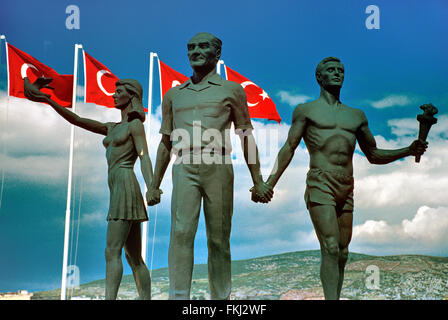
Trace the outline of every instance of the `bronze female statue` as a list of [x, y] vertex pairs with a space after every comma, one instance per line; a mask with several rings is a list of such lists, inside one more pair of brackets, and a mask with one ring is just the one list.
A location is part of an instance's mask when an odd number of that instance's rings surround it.
[[116, 299], [123, 272], [121, 256], [124, 247], [127, 260], [132, 269], [140, 299], [148, 301], [151, 297], [151, 281], [149, 272], [141, 256], [141, 222], [148, 220], [147, 213], [136, 177], [133, 168], [138, 155], [141, 162], [141, 169], [148, 190], [153, 177], [152, 166], [148, 152], [143, 123], [146, 119], [142, 103], [143, 90], [139, 82], [132, 79], [122, 79], [116, 82], [116, 89], [113, 96], [115, 107], [121, 111], [121, 122], [115, 123], [111, 122], [103, 123], [93, 120], [80, 117], [52, 100], [49, 96], [39, 90], [43, 88], [48, 88], [52, 79], [40, 77], [32, 85], [28, 78], [24, 78], [24, 87], [25, 95], [29, 100], [48, 103], [55, 111], [72, 124], [92, 132], [106, 136], [103, 143], [106, 148], [106, 155], [108, 167], [108, 181], [110, 192], [110, 203], [108, 215], [107, 244], [105, 252], [106, 262], [106, 284], [105, 297], [107, 301]]

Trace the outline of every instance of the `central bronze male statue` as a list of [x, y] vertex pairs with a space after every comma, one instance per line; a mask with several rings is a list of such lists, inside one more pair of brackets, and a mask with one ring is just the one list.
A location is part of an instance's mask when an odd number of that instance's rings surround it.
[[[194, 254], [194, 242], [202, 200], [204, 204], [204, 212], [207, 236], [208, 254], [208, 267], [211, 299], [229, 299], [231, 289], [230, 231], [233, 208], [233, 170], [230, 157], [231, 147], [227, 142], [229, 131], [232, 121], [242, 141], [244, 154], [254, 185], [253, 192], [260, 202], [268, 202], [272, 197], [272, 188], [262, 181], [257, 150], [251, 131], [252, 127], [245, 92], [239, 84], [222, 79], [216, 72], [216, 66], [221, 54], [221, 40], [208, 33], [197, 33], [187, 44], [189, 62], [193, 70], [193, 76], [183, 84], [169, 90], [164, 97], [162, 104], [162, 123], [160, 131], [162, 139], [159, 145], [153, 179], [149, 192], [149, 205], [157, 204], [160, 200], [160, 184], [170, 160], [171, 150], [179, 155], [172, 172], [173, 189], [171, 205], [171, 230], [169, 252], [170, 299], [189, 299], [192, 277]], [[175, 145], [171, 142], [182, 136], [182, 141]]]
[[417, 139], [408, 147], [395, 150], [386, 150], [378, 149], [374, 138], [369, 129], [367, 119], [363, 111], [345, 106], [340, 100], [340, 92], [344, 78], [344, 67], [338, 58], [329, 57], [322, 60], [316, 68], [316, 79], [321, 88], [320, 97], [316, 100], [297, 106], [293, 112], [292, 123], [286, 142], [279, 152], [275, 166], [267, 181], [270, 186], [274, 187], [293, 157], [295, 150], [303, 137], [310, 156], [310, 169], [307, 175], [306, 182], [305, 201], [313, 223], [321, 247], [321, 266], [320, 273], [325, 299], [339, 299], [343, 282], [345, 265], [348, 258], [348, 247], [352, 236], [353, 202], [353, 193], [354, 185], [352, 160], [357, 140], [361, 149], [371, 164], [385, 164], [410, 155], [417, 156], [423, 154], [427, 147], [427, 143]]

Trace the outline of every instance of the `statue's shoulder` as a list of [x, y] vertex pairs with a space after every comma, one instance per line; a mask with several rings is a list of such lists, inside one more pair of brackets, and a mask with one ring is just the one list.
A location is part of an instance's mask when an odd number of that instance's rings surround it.
[[170, 88], [166, 93], [163, 98], [164, 99], [170, 99], [170, 100], [180, 92], [180, 89], [181, 85], [177, 85], [177, 86]]
[[344, 107], [348, 113], [348, 116], [356, 123], [360, 125], [365, 124], [368, 122], [365, 114], [364, 111], [359, 108], [350, 107], [344, 104], [343, 105]]
[[303, 120], [307, 118], [309, 118], [311, 109], [312, 111], [316, 106], [316, 101], [314, 100], [315, 101], [305, 102], [307, 103], [298, 104], [294, 109], [292, 118], [294, 119], [292, 120], [297, 120], [301, 119]]
[[234, 92], [238, 92], [239, 93], [244, 92], [244, 88], [238, 82], [227, 80], [221, 78], [220, 83], [225, 88]]
[[299, 104], [294, 108], [294, 113], [309, 113], [310, 111], [311, 110], [316, 108], [320, 106], [319, 105], [317, 102], [317, 100], [312, 100], [314, 101], [311, 101]]
[[344, 108], [349, 112], [352, 114], [362, 118], [365, 118], [365, 115], [363, 111], [359, 108], [351, 107], [344, 104], [343, 103]]

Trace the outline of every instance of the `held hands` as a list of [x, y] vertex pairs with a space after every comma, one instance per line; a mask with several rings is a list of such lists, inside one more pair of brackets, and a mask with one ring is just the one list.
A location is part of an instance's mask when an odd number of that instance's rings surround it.
[[267, 203], [271, 201], [272, 198], [274, 193], [273, 189], [270, 185], [265, 182], [255, 184], [250, 190], [251, 194], [251, 200], [255, 202]]
[[147, 204], [150, 206], [156, 205], [156, 204], [160, 203], [161, 198], [161, 194], [164, 192], [160, 189], [155, 189], [152, 187], [151, 187], [147, 190], [146, 194]]
[[411, 145], [409, 147], [410, 150], [409, 151], [412, 156], [419, 156], [423, 154], [426, 150], [428, 146], [428, 142], [424, 141], [418, 139], [418, 140], [413, 141]]
[[48, 85], [53, 79], [51, 78], [39, 77], [33, 84], [29, 81], [28, 77], [24, 77], [24, 94], [26, 98], [32, 101], [38, 102], [42, 102], [47, 100], [51, 96], [48, 94], [46, 94], [40, 91], [43, 88], [53, 89], [54, 91], [54, 88]]

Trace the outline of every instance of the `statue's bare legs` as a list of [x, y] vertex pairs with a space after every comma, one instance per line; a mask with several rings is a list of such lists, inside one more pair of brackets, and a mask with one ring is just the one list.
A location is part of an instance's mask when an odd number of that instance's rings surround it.
[[338, 213], [335, 207], [330, 205], [325, 205], [313, 204], [309, 209], [312, 221], [318, 238], [320, 243], [321, 251], [321, 264], [320, 275], [326, 300], [335, 300], [339, 299], [344, 277], [344, 270], [348, 257], [348, 246], [350, 242], [352, 233], [352, 225], [353, 215], [352, 211], [346, 211]]

